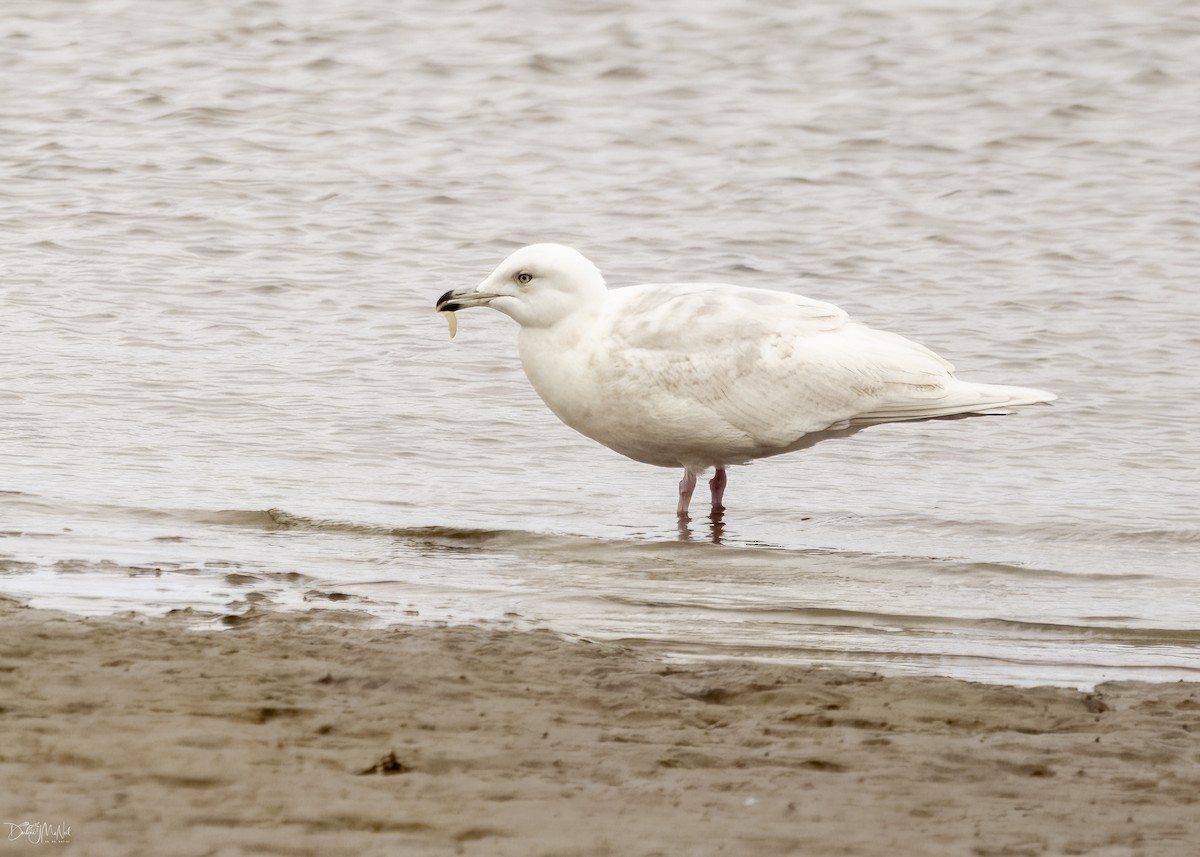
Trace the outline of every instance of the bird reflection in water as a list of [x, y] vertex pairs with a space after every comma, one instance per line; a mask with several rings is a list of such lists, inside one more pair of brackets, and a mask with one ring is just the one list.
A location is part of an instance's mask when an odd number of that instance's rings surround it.
[[[704, 519], [708, 525], [706, 534], [702, 532], [700, 536], [707, 535], [707, 540], [716, 545], [722, 545], [725, 527], [724, 518], [724, 508], [713, 510], [711, 514]], [[678, 516], [678, 525], [679, 541], [684, 542], [698, 541], [697, 533], [693, 530], [691, 517], [687, 514]]]

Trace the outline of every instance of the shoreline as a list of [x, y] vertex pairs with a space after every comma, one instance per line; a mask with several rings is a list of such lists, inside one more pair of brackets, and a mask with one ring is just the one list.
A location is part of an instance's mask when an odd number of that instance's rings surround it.
[[262, 612], [226, 631], [191, 631], [196, 614], [91, 618], [29, 608], [0, 595], [0, 841], [20, 822], [70, 827], [69, 845], [34, 844], [32, 833], [2, 842], [0, 856], [64, 847], [74, 854], [247, 854], [713, 855], [834, 854], [873, 855], [1192, 855], [1200, 834], [1200, 684], [1105, 683], [1091, 693], [1056, 687], [1016, 688], [956, 680], [738, 661], [669, 664], [618, 644], [569, 641], [549, 632], [460, 627], [369, 627], [360, 615], [344, 611]]

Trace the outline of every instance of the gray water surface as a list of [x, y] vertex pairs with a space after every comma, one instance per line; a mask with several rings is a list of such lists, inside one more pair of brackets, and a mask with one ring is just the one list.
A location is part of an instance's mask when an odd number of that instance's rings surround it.
[[[482, 622], [642, 644], [679, 657], [742, 656], [962, 676], [981, 680], [1087, 686], [1104, 678], [1200, 679], [1200, 441], [1200, 97], [1200, 13], [1184, 0], [1130, 4], [934, 3], [547, 3], [531, 8], [478, 3], [264, 0], [225, 4], [16, 1], [0, 21], [0, 592], [80, 613], [184, 609], [238, 614], [257, 606], [359, 610], [383, 622]], [[648, 281], [721, 280], [803, 293], [936, 348], [972, 380], [1052, 388], [1062, 400], [1009, 417], [884, 427], [732, 471], [724, 520], [676, 523], [675, 473], [630, 462], [561, 426], [527, 386], [516, 357], [514, 324], [494, 312], [463, 312], [454, 343], [431, 306], [441, 292], [477, 282], [516, 246], [548, 239], [576, 245], [617, 285]]]

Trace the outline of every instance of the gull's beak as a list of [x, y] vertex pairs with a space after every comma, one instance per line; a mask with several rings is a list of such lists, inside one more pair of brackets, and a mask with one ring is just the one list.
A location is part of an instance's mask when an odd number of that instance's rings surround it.
[[462, 309], [487, 305], [493, 300], [501, 296], [493, 293], [478, 291], [474, 289], [447, 290], [437, 301], [435, 307], [438, 312], [455, 312]]

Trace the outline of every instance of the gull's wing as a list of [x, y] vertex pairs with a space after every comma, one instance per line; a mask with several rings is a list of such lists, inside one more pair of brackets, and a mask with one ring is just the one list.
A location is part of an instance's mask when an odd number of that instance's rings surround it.
[[794, 447], [806, 435], [889, 421], [921, 419], [984, 411], [1006, 403], [1017, 404], [1004, 388], [970, 384], [953, 379], [953, 366], [927, 348], [902, 337], [855, 323], [836, 306], [787, 293], [716, 284], [676, 284], [629, 287], [610, 291], [601, 326], [607, 341], [603, 383], [615, 394], [643, 398], [649, 407], [665, 414], [687, 415], [707, 448], [723, 441], [762, 451]]

